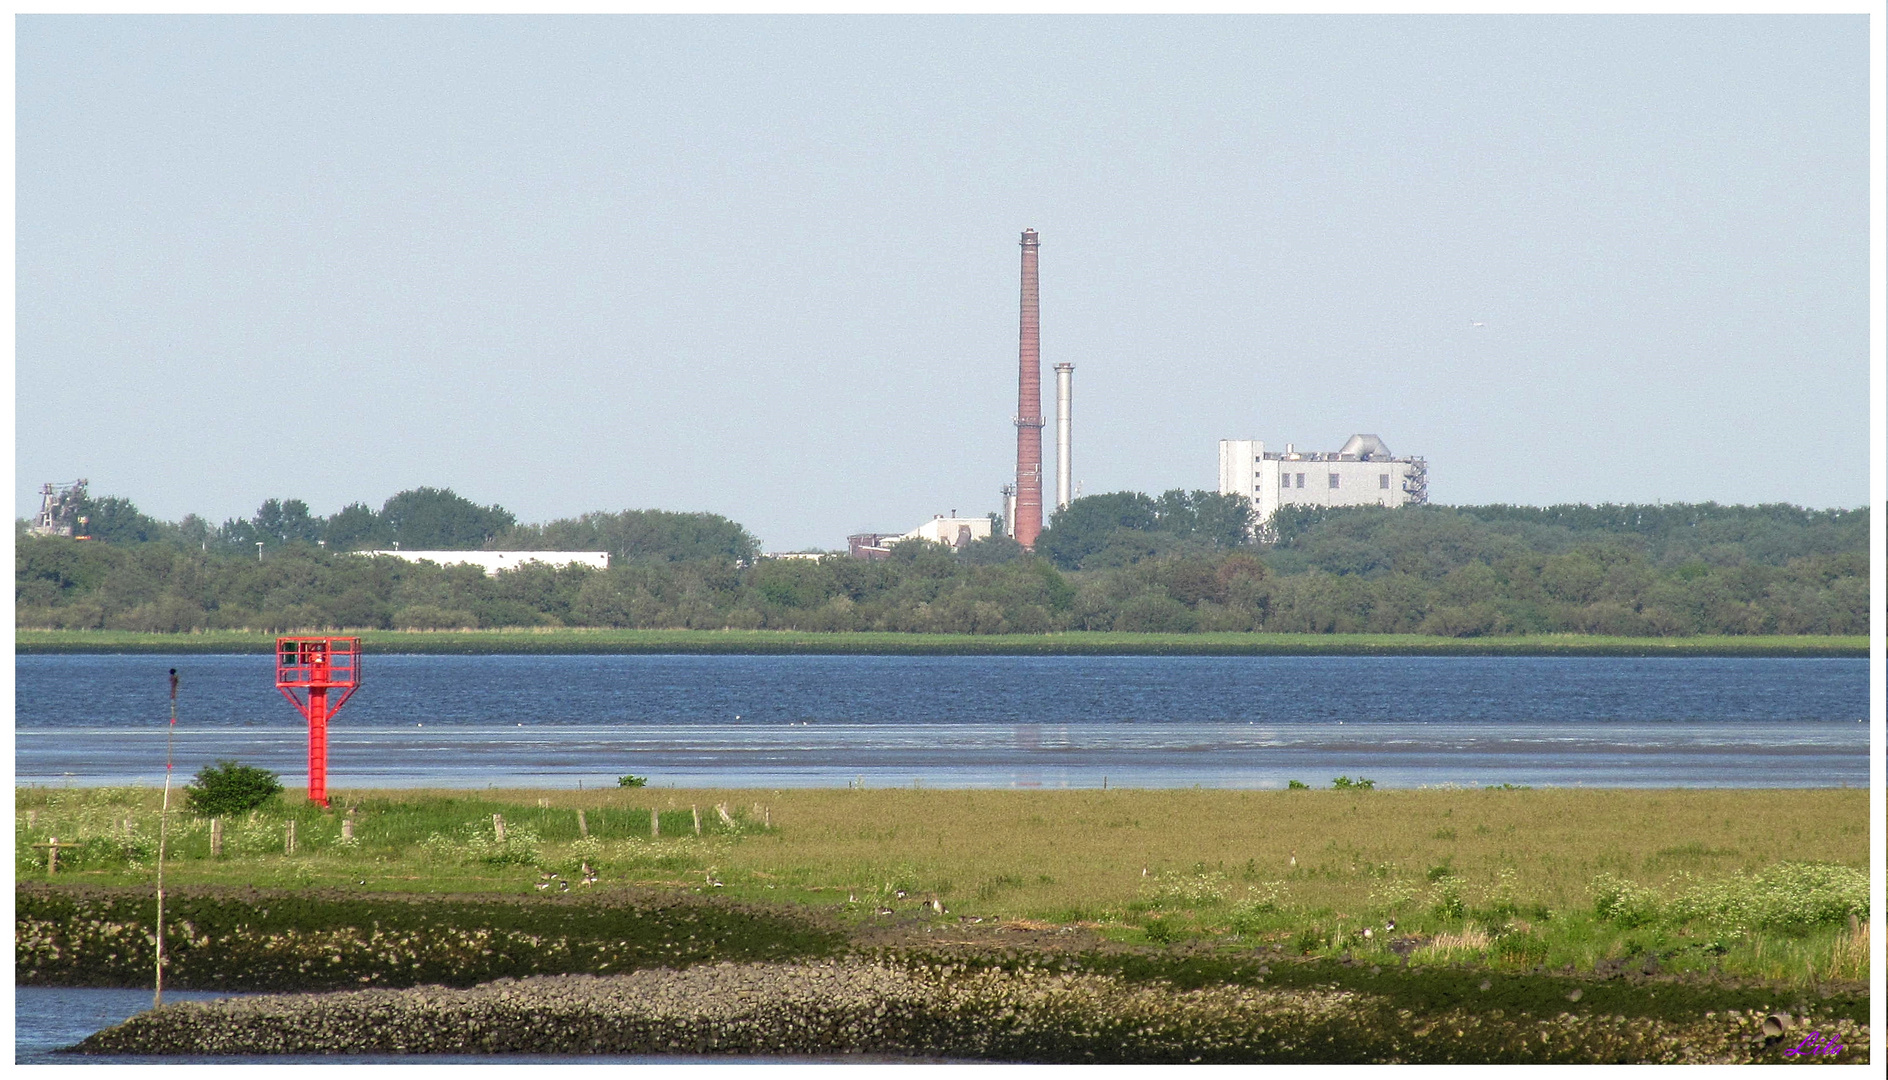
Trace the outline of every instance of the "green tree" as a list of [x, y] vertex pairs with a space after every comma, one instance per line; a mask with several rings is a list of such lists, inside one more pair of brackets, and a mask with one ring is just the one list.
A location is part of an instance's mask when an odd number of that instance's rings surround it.
[[1158, 519], [1155, 501], [1139, 492], [1114, 492], [1075, 499], [1054, 514], [1048, 527], [1039, 538], [1035, 549], [1063, 570], [1080, 569], [1088, 558], [1107, 547], [1118, 531], [1152, 531]]
[[378, 547], [384, 543], [384, 530], [378, 514], [364, 503], [354, 501], [323, 522], [321, 537], [331, 551], [344, 551]]
[[626, 510], [613, 513], [591, 513], [542, 525], [515, 526], [496, 538], [491, 546], [506, 550], [602, 550], [608, 552], [613, 563], [636, 561], [690, 562], [719, 561], [748, 565], [759, 557], [759, 542], [740, 525], [720, 515], [701, 512], [684, 513], [653, 510]]
[[482, 507], [447, 489], [423, 487], [398, 493], [386, 501], [379, 515], [381, 530], [385, 537], [407, 549], [428, 550], [454, 550], [477, 549], [516, 523], [514, 516], [499, 506]]
[[162, 538], [165, 531], [163, 524], [141, 513], [130, 500], [112, 496], [98, 498], [87, 498], [80, 503], [79, 514], [87, 519], [82, 531], [94, 540], [116, 544], [146, 543]]
[[228, 758], [202, 768], [185, 790], [187, 804], [191, 811], [201, 816], [227, 816], [249, 812], [273, 800], [283, 789], [277, 774], [258, 767], [244, 765]]

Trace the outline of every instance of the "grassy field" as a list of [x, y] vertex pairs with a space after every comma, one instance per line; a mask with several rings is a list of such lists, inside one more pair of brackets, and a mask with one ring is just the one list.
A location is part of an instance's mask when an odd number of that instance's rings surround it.
[[[448, 893], [657, 887], [823, 907], [864, 929], [889, 918], [1079, 925], [1126, 942], [1279, 942], [1308, 955], [1351, 954], [1393, 961], [1393, 940], [1418, 964], [1468, 960], [1502, 969], [1633, 964], [1795, 981], [1866, 980], [1868, 796], [1864, 790], [1588, 790], [1240, 791], [686, 790], [621, 789], [608, 791], [338, 791], [328, 814], [294, 798], [225, 825], [224, 856], [209, 856], [209, 822], [174, 813], [169, 828], [167, 882]], [[46, 880], [42, 843], [51, 835], [82, 846], [66, 849], [56, 882], [127, 886], [152, 881], [159, 794], [149, 789], [17, 789], [16, 878]], [[289, 821], [296, 823], [296, 854], [284, 853]]]
[[[631, 654], [635, 653], [1005, 655], [1505, 655], [1866, 657], [1867, 636], [1705, 636], [1685, 638], [1635, 638], [1569, 634], [1476, 638], [1376, 634], [1146, 633], [1076, 632], [1040, 635], [979, 635], [710, 630], [622, 630], [558, 628], [439, 631], [356, 631], [369, 651], [400, 653]], [[269, 653], [273, 648], [274, 634], [248, 631], [212, 631], [182, 634], [18, 629], [15, 652]]]

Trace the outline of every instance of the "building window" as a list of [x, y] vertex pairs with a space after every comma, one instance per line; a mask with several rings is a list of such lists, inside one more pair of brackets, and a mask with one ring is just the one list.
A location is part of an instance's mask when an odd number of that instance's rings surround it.
[[1306, 476], [1303, 472], [1296, 474], [1296, 487], [1300, 489], [1304, 488]]
[[1380, 475], [1380, 488], [1387, 491], [1391, 486], [1391, 476], [1387, 472]]
[[1340, 484], [1340, 474], [1336, 473], [1329, 473], [1329, 488], [1335, 490], [1339, 488]]

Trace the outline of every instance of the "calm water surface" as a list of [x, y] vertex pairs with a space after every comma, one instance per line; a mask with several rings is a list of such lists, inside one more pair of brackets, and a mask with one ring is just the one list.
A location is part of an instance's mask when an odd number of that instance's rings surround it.
[[[369, 655], [362, 689], [331, 728], [330, 786], [598, 786], [632, 770], [658, 785], [772, 787], [841, 785], [971, 787], [1281, 787], [1293, 777], [1322, 786], [1338, 773], [1369, 776], [1383, 786], [1498, 784], [1625, 786], [1862, 786], [1868, 775], [1866, 659], [1200, 657], [446, 656]], [[162, 783], [169, 666], [184, 678], [175, 762], [182, 777], [221, 757], [273, 768], [291, 782], [305, 775], [306, 725], [273, 688], [272, 656], [23, 656], [16, 657], [16, 775], [21, 783]]]

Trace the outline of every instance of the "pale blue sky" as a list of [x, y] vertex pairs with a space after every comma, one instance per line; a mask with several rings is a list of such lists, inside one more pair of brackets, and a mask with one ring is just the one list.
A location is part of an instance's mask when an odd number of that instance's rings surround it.
[[1018, 232], [1042, 232], [1043, 364], [1076, 363], [1076, 475], [1085, 491], [1213, 487], [1222, 436], [1332, 450], [1355, 431], [1429, 459], [1432, 497], [1442, 503], [1695, 500], [1857, 506], [1867, 502], [1867, 42], [1865, 17], [548, 18], [29, 17], [17, 20], [17, 514], [31, 514], [38, 483], [81, 476], [159, 516], [246, 516], [266, 497], [303, 497], [319, 514], [426, 483], [539, 520], [599, 509], [713, 510], [747, 524], [770, 549], [839, 546], [848, 531], [910, 529], [935, 513], [992, 511], [1013, 469]]

